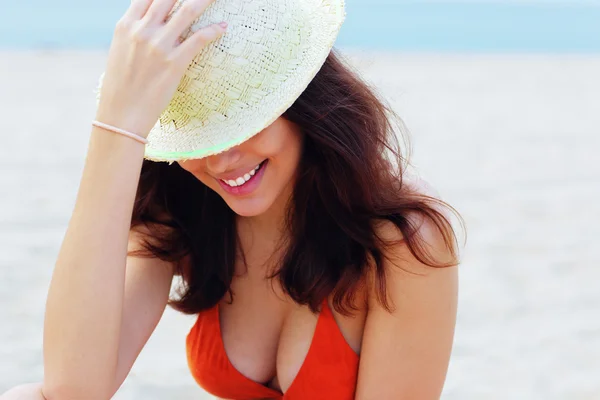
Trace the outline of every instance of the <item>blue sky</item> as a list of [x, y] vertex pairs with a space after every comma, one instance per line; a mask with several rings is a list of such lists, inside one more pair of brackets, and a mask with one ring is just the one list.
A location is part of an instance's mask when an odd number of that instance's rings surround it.
[[[396, 0], [347, 0], [348, 15], [337, 44], [346, 47], [393, 49], [408, 51], [475, 52], [555, 52], [600, 53], [600, 0], [471, 0], [463, 1], [441, 0], [434, 1]], [[0, 29], [0, 48], [108, 48], [114, 23], [129, 4], [129, 0], [99, 0], [95, 2], [75, 0], [0, 1], [0, 14], [4, 17]]]

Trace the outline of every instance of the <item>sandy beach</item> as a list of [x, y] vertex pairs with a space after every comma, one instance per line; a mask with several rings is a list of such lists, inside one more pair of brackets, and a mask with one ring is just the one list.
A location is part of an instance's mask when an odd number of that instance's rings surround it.
[[[347, 53], [360, 71], [387, 97], [410, 131], [413, 148], [412, 161], [418, 173], [430, 183], [464, 216], [469, 230], [461, 267], [459, 313], [453, 354], [442, 399], [452, 400], [541, 399], [600, 400], [600, 115], [600, 56], [550, 55], [455, 55], [352, 52]], [[54, 263], [72, 210], [84, 160], [95, 106], [93, 90], [105, 64], [106, 52], [95, 51], [0, 52], [0, 271], [0, 393], [17, 384], [42, 380], [42, 331], [45, 299]], [[186, 366], [184, 337], [195, 320], [168, 310], [115, 399], [119, 400], [210, 399], [194, 382]]]

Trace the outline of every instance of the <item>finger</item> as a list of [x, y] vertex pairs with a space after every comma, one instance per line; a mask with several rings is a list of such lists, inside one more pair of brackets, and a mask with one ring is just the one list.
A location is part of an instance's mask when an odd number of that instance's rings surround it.
[[225, 33], [227, 26], [226, 22], [220, 22], [222, 23], [210, 25], [197, 31], [189, 37], [180, 45], [175, 50], [178, 57], [182, 57], [187, 60], [191, 60], [205, 47], [210, 43], [220, 37]]
[[189, 0], [183, 4], [182, 7], [175, 11], [171, 18], [165, 26], [165, 39], [173, 43], [179, 38], [182, 33], [188, 29], [193, 22], [199, 18], [214, 0]]
[[148, 10], [153, 1], [154, 0], [132, 0], [130, 6], [126, 12], [124, 17], [130, 19], [135, 20], [139, 20], [143, 18]]
[[154, 0], [146, 14], [146, 18], [153, 23], [160, 23], [164, 22], [167, 17], [169, 13], [173, 8], [177, 0]]

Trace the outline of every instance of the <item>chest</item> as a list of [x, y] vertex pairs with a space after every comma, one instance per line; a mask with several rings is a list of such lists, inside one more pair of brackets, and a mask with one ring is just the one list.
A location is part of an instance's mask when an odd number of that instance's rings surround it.
[[[340, 350], [359, 354], [366, 315], [366, 311], [360, 311], [351, 316], [344, 316], [328, 306], [327, 315], [315, 314], [306, 306], [299, 305], [287, 298], [276, 280], [269, 280], [246, 274], [233, 280], [232, 289], [234, 295], [233, 302], [225, 300], [218, 305], [218, 321], [224, 350], [231, 365], [246, 378], [284, 393], [290, 388], [305, 365], [308, 356], [319, 352], [319, 340], [314, 340], [317, 334], [338, 338], [337, 345], [345, 348]], [[318, 360], [319, 354], [313, 356]]]

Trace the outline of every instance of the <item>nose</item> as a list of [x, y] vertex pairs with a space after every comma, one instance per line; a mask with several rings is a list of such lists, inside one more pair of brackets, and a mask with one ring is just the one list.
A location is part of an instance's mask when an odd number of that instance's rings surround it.
[[209, 171], [213, 174], [220, 174], [225, 172], [230, 169], [230, 167], [235, 165], [241, 158], [241, 154], [240, 150], [236, 146], [224, 152], [214, 155], [206, 157], [206, 166]]

